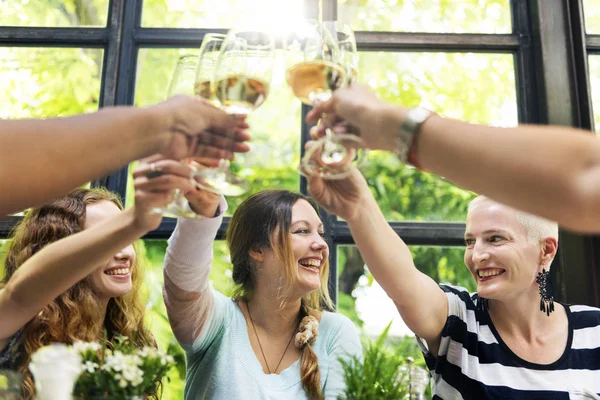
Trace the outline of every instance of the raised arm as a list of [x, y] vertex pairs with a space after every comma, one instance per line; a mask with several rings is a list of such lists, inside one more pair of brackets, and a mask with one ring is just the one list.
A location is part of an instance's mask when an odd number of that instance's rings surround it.
[[[247, 151], [248, 147], [242, 142], [250, 138], [243, 129], [247, 126], [243, 120], [235, 120], [224, 113], [194, 97], [178, 96], [150, 108], [121, 107], [105, 108], [95, 113], [73, 117], [42, 120], [0, 120], [0, 187], [5, 192], [0, 198], [0, 216], [51, 200], [84, 183], [108, 174], [134, 160], [159, 152], [170, 158], [178, 159], [190, 156], [201, 156], [218, 158], [230, 154], [225, 149], [236, 151]], [[231, 139], [226, 139], [225, 131], [235, 128], [235, 145], [230, 148]]]
[[325, 181], [317, 176], [309, 177], [309, 192], [327, 211], [344, 218], [347, 222], [355, 242], [370, 271], [396, 305], [404, 321], [413, 332], [427, 341], [431, 348], [436, 346], [446, 320], [448, 309], [447, 298], [436, 282], [416, 268], [408, 247], [389, 225], [371, 193], [364, 178], [356, 168], [346, 180]]
[[225, 200], [220, 196], [203, 191], [187, 195], [193, 210], [207, 218], [203, 219], [179, 219], [175, 230], [170, 238], [165, 258], [164, 281], [164, 298], [170, 323], [176, 338], [182, 344], [193, 344], [207, 322], [214, 308], [214, 296], [208, 284], [208, 276], [210, 272], [213, 258], [213, 248], [214, 240], [223, 218], [223, 214], [227, 207]]
[[41, 310], [62, 293], [94, 271], [100, 265], [149, 231], [156, 228], [162, 219], [160, 215], [147, 213], [151, 208], [164, 206], [169, 203], [173, 189], [177, 187], [189, 187], [189, 169], [178, 162], [170, 160], [155, 163], [166, 172], [175, 172], [179, 175], [168, 174], [158, 178], [148, 179], [145, 174], [149, 171], [147, 164], [141, 164], [134, 174], [136, 191], [134, 207], [111, 217], [89, 228], [48, 245], [26, 261], [20, 266], [0, 292], [0, 348], [4, 347], [9, 339]]
[[[499, 128], [462, 122], [433, 115], [423, 124], [418, 135], [417, 146], [418, 159], [424, 168], [468, 189], [488, 196], [503, 203], [550, 219], [569, 229], [590, 232], [600, 232], [600, 170], [600, 143], [593, 133], [567, 127], [522, 125], [515, 128]], [[351, 88], [337, 91], [329, 102], [318, 107], [307, 117], [310, 122], [316, 121], [321, 112], [336, 113], [357, 128], [367, 147], [395, 152], [399, 128], [406, 119], [408, 109], [389, 105], [377, 98], [371, 90], [362, 84]]]

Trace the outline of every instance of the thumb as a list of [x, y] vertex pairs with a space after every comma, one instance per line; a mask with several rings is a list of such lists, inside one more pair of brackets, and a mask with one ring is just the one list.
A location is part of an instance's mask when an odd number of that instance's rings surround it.
[[309, 193], [313, 198], [319, 202], [321, 202], [323, 199], [325, 191], [325, 187], [323, 179], [317, 173], [307, 176], [307, 189]]

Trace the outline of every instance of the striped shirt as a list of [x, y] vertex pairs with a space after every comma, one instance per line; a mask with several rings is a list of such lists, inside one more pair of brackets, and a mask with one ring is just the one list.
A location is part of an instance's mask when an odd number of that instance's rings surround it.
[[568, 319], [568, 339], [564, 354], [556, 361], [547, 365], [536, 364], [523, 360], [511, 351], [498, 334], [487, 312], [477, 307], [481, 300], [477, 294], [470, 295], [465, 288], [446, 285], [440, 285], [447, 296], [449, 305], [448, 317], [442, 332], [440, 345], [437, 357], [433, 356], [422, 339], [417, 339], [432, 375], [432, 385], [433, 399], [453, 400], [458, 399], [594, 399], [593, 394], [600, 395], [600, 309], [586, 306], [565, 306]]

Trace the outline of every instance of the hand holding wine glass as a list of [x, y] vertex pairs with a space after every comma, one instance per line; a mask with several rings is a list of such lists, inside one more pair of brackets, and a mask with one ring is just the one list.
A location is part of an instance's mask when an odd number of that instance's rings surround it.
[[[314, 107], [307, 115], [306, 120], [308, 124], [317, 122], [323, 113], [327, 113], [331, 119], [335, 120], [333, 127], [334, 131], [360, 136], [361, 142], [356, 144], [371, 149], [381, 149], [394, 152], [398, 144], [389, 137], [394, 137], [397, 133], [398, 128], [403, 122], [408, 109], [389, 105], [379, 98], [371, 88], [364, 84], [355, 84], [350, 87], [340, 89], [334, 93], [331, 99]], [[325, 137], [325, 126], [320, 125], [311, 128], [311, 135], [315, 138]]]
[[[357, 56], [355, 40], [351, 29], [335, 22], [322, 24], [315, 21], [305, 21], [287, 37], [285, 46], [290, 59], [287, 80], [295, 95], [305, 104], [315, 106], [328, 100], [334, 91], [348, 85], [357, 68]], [[360, 164], [364, 159], [364, 151], [353, 150], [359, 146], [360, 139], [354, 135], [336, 134], [327, 128], [325, 137], [307, 150], [301, 162], [300, 172], [306, 175], [318, 174], [325, 179], [342, 179], [348, 174], [352, 166]], [[321, 116], [326, 120], [326, 115]]]
[[[186, 55], [179, 58], [169, 84], [168, 98], [180, 94], [184, 94], [193, 95], [193, 91], [195, 78], [196, 69], [198, 62], [198, 56]], [[175, 192], [175, 197], [173, 201], [165, 207], [157, 207], [151, 210], [154, 213], [179, 218], [179, 217], [200, 219], [205, 218], [186, 207], [186, 199], [178, 188]], [[193, 166], [193, 158], [187, 158], [180, 161], [187, 166]], [[159, 173], [162, 171], [156, 171]]]

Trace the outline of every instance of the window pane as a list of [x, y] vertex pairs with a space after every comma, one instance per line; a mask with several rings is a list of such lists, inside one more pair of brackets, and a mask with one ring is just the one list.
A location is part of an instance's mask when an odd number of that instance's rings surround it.
[[275, 25], [285, 26], [285, 22], [302, 14], [302, 0], [229, 0], [225, 1], [221, 0], [143, 0], [142, 26], [147, 27], [207, 28], [229, 28], [242, 25], [249, 21], [271, 27]]
[[[503, 126], [514, 126], [518, 123], [513, 56], [506, 54], [361, 52], [359, 79], [374, 88], [381, 98], [388, 102], [413, 107], [420, 104], [445, 116], [475, 122]], [[436, 176], [401, 164], [393, 154], [373, 151], [363, 171], [375, 196], [387, 219], [394, 221], [410, 220], [433, 221], [464, 221], [468, 202], [474, 196], [471, 192], [461, 189]]]
[[0, 26], [61, 27], [75, 27], [80, 26], [103, 27], [107, 25], [107, 20], [109, 0], [47, 0], [43, 1], [27, 0], [5, 0], [0, 2]]
[[[378, 336], [389, 323], [393, 321], [389, 336], [401, 337], [406, 335], [414, 336], [402, 320], [393, 302], [381, 287], [374, 279], [364, 262], [356, 246], [352, 245], [345, 245], [337, 247], [338, 265], [338, 311], [352, 319], [366, 337]], [[439, 283], [448, 283], [465, 287], [472, 292], [476, 290], [475, 283], [463, 261], [464, 248], [452, 247], [409, 246], [416, 266], [423, 272]], [[417, 358], [421, 358], [415, 342], [414, 350]]]
[[600, 56], [596, 55], [591, 55], [588, 57], [589, 71], [589, 75], [591, 90], [592, 103], [594, 115], [594, 123], [596, 132], [598, 132], [600, 125]]
[[583, 0], [584, 14], [585, 26], [587, 34], [596, 34], [600, 33], [600, 0]]
[[0, 118], [32, 118], [66, 116], [96, 111], [98, 106], [103, 55], [103, 49], [62, 48], [18, 48], [6, 47], [0, 49]]
[[511, 21], [510, 0], [404, 0], [400, 1], [394, 0], [365, 1], [359, 0], [338, 0], [338, 19], [351, 24], [355, 30], [372, 31], [416, 32], [449, 33], [508, 33], [512, 32]]
[[[278, 54], [268, 99], [260, 107], [249, 116], [250, 132], [252, 136], [251, 151], [245, 155], [237, 156], [231, 167], [237, 174], [251, 181], [251, 192], [245, 196], [228, 198], [229, 208], [226, 215], [231, 215], [239, 203], [253, 193], [266, 189], [278, 189], [299, 190], [299, 175], [296, 169], [299, 163], [300, 149], [301, 106], [299, 101], [295, 98], [285, 82], [282, 54]], [[136, 105], [145, 106], [160, 102], [165, 98], [167, 84], [180, 54], [197, 54], [197, 49], [142, 49], [139, 54], [135, 100]], [[130, 180], [128, 196], [133, 193]]]

